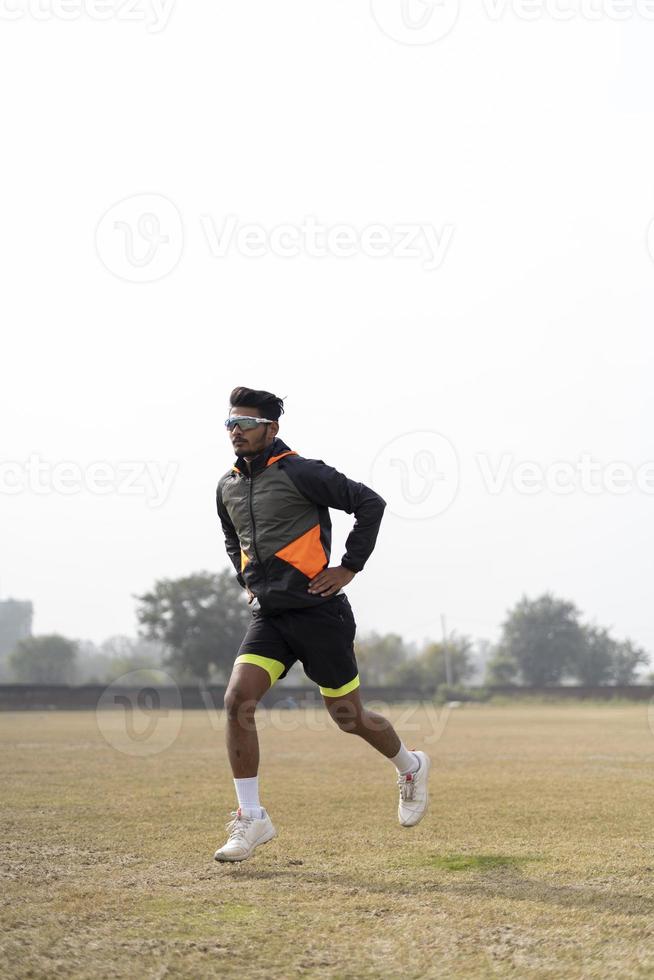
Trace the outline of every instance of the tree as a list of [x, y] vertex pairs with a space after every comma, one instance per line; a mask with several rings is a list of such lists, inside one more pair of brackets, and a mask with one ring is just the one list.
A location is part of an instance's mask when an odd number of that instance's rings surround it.
[[458, 686], [468, 678], [474, 671], [472, 656], [472, 643], [469, 638], [452, 633], [445, 642], [428, 642], [415, 657], [410, 658], [397, 669], [395, 676], [395, 682], [418, 688], [426, 692], [433, 692], [441, 685], [448, 683], [447, 661], [449, 657], [450, 679], [451, 686]]
[[161, 664], [164, 651], [160, 644], [142, 637], [136, 638], [123, 635], [114, 635], [105, 640], [100, 647], [100, 654], [107, 658], [104, 676], [105, 682], [111, 682], [125, 674], [134, 674], [134, 680], [138, 679], [144, 683], [148, 681], [157, 681], [161, 676]]
[[607, 629], [592, 626], [584, 628], [585, 644], [576, 668], [576, 675], [582, 683], [590, 685], [612, 684], [619, 685], [628, 685], [637, 682], [637, 668], [650, 662], [647, 653], [628, 639], [621, 642], [614, 639]]
[[416, 655], [408, 658], [406, 662], [399, 665], [392, 677], [392, 683], [417, 690], [423, 692], [427, 690], [432, 694], [435, 689], [435, 685], [429, 683], [425, 673], [424, 664], [420, 656]]
[[548, 593], [534, 600], [529, 600], [525, 595], [509, 614], [502, 627], [502, 636], [499, 646], [502, 658], [515, 663], [524, 683], [535, 686], [543, 686], [559, 683], [566, 672], [574, 673], [584, 645], [584, 632], [578, 621], [579, 612], [573, 603], [558, 599]]
[[610, 635], [607, 629], [594, 626], [584, 626], [584, 643], [579, 653], [575, 669], [575, 676], [583, 684], [590, 686], [597, 686], [610, 683], [613, 671], [613, 662], [615, 654], [616, 642]]
[[516, 680], [519, 668], [515, 660], [500, 649], [499, 648], [488, 662], [486, 670], [486, 683], [490, 685], [507, 686], [513, 684]]
[[118, 677], [129, 672], [139, 671], [139, 680], [148, 678], [153, 681], [161, 681], [161, 667], [164, 650], [160, 643], [141, 637], [131, 637], [124, 635], [113, 635], [98, 645], [88, 640], [77, 640], [78, 657], [75, 669], [75, 682], [79, 684], [106, 684], [112, 682]]
[[137, 618], [145, 637], [162, 642], [167, 654], [165, 665], [180, 673], [207, 681], [213, 667], [226, 680], [250, 617], [244, 594], [230, 569], [217, 574], [203, 571], [176, 580], [164, 579], [156, 581], [152, 591], [138, 597]]
[[[460, 636], [455, 633], [450, 633], [446, 640], [441, 642], [431, 642], [422, 650], [419, 656], [424, 666], [425, 678], [430, 686], [434, 685], [449, 684], [456, 686], [460, 685], [474, 673], [474, 666], [472, 658], [472, 642], [468, 637]], [[448, 660], [449, 662], [449, 679], [448, 676]]]
[[53, 634], [27, 638], [19, 642], [9, 658], [9, 664], [13, 675], [19, 683], [53, 684], [71, 684], [73, 680], [77, 651], [77, 646], [75, 642], [57, 634]]
[[615, 642], [613, 652], [611, 667], [611, 681], [617, 685], [628, 685], [637, 682], [637, 667], [649, 663], [649, 657], [645, 650], [636, 646], [631, 640], [627, 639], [622, 642]]
[[386, 686], [393, 683], [397, 670], [407, 661], [408, 651], [401, 636], [393, 633], [381, 635], [373, 631], [355, 641], [355, 652], [361, 678], [365, 684], [380, 686]]

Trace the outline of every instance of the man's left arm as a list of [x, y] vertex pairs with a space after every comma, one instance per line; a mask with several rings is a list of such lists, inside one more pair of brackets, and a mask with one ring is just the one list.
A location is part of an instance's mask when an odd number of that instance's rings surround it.
[[380, 495], [362, 483], [351, 480], [342, 473], [320, 460], [301, 459], [289, 467], [287, 472], [300, 492], [308, 499], [322, 506], [341, 510], [355, 515], [355, 523], [346, 541], [345, 551], [340, 566], [326, 568], [311, 580], [308, 591], [326, 596], [331, 595], [350, 582], [356, 573], [363, 569], [374, 548], [386, 503]]

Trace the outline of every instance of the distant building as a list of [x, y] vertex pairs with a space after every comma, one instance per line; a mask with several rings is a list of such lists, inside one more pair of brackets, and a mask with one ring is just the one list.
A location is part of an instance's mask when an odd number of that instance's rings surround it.
[[20, 601], [12, 599], [0, 600], [0, 678], [6, 679], [7, 675], [6, 661], [18, 642], [32, 635], [33, 605], [31, 601]]

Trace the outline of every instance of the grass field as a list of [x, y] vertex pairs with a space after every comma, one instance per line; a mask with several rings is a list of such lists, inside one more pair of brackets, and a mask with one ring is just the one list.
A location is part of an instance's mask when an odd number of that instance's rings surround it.
[[336, 731], [323, 713], [269, 712], [262, 716], [262, 796], [280, 835], [242, 865], [219, 865], [212, 860], [234, 803], [223, 743], [221, 713], [195, 710], [172, 716], [144, 742], [125, 734], [123, 711], [103, 713], [103, 735], [92, 712], [29, 712], [0, 714], [3, 844], [1, 973], [13, 977], [295, 977], [654, 977], [654, 736], [648, 724], [648, 706], [467, 706], [441, 716], [397, 706], [389, 710], [410, 745], [427, 748], [434, 760], [431, 810], [417, 829], [401, 829], [396, 822], [396, 791], [393, 766], [359, 740]]

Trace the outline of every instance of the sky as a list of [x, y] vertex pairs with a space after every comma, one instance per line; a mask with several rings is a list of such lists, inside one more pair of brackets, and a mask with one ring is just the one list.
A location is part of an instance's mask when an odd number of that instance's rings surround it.
[[[360, 630], [395, 631], [416, 642], [447, 630], [496, 641], [506, 612], [522, 597], [550, 592], [576, 603], [584, 621], [601, 624], [654, 652], [651, 586], [654, 569], [653, 311], [654, 269], [654, 130], [652, 115], [654, 15], [644, 0], [491, 0], [465, 4], [391, 0], [222, 4], [111, 0], [0, 0], [3, 158], [0, 258], [3, 275], [1, 326], [0, 596], [34, 601], [34, 631], [100, 641], [114, 633], [136, 634], [135, 599], [158, 579], [229, 567], [215, 511], [215, 485], [233, 460], [223, 424], [230, 390], [240, 384], [271, 390], [287, 399], [279, 435], [293, 448], [374, 487], [388, 502], [376, 550], [347, 590]], [[339, 561], [352, 518], [335, 512], [333, 562]]]

